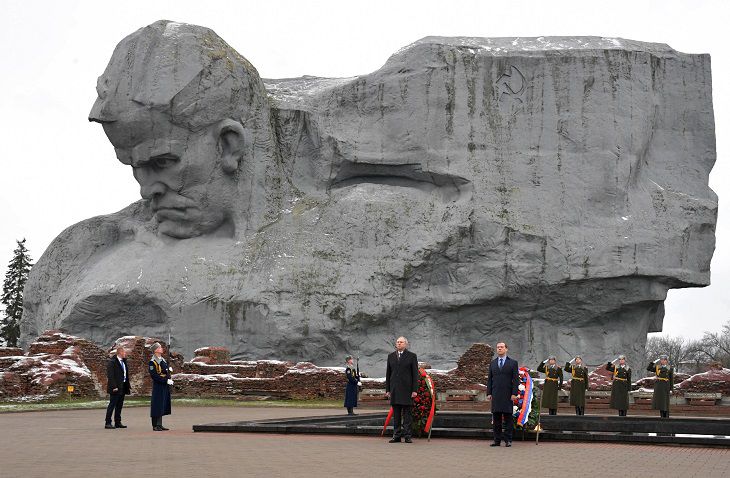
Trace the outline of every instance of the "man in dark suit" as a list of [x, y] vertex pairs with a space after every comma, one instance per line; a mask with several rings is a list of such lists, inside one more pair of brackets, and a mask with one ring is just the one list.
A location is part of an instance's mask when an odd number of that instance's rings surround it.
[[510, 447], [512, 442], [513, 422], [513, 402], [516, 398], [520, 381], [519, 377], [518, 362], [508, 357], [507, 352], [508, 348], [504, 342], [498, 342], [497, 347], [497, 357], [490, 363], [487, 384], [487, 398], [491, 400], [491, 408], [493, 421], [494, 441], [490, 446], [499, 446], [501, 441], [505, 441], [505, 446]]
[[[107, 390], [110, 395], [110, 401], [106, 412], [105, 429], [128, 428], [121, 422], [121, 413], [125, 395], [130, 393], [130, 386], [128, 370], [126, 359], [126, 350], [122, 347], [118, 347], [115, 355], [109, 361], [107, 367]], [[112, 412], [114, 412], [114, 425], [111, 424]]]
[[389, 399], [393, 409], [394, 427], [394, 436], [388, 443], [396, 443], [401, 442], [401, 437], [405, 438], [405, 443], [411, 443], [412, 429], [412, 410], [413, 400], [417, 395], [419, 379], [417, 355], [407, 350], [408, 342], [405, 337], [399, 337], [396, 341], [396, 351], [390, 354], [387, 359], [386, 382], [386, 395]]

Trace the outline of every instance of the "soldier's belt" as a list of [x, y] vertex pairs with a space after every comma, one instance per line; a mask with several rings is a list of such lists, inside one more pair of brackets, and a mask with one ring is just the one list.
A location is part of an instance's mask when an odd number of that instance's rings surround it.
[[557, 382], [558, 380], [559, 379], [555, 378], [546, 377], [546, 380], [555, 381]]
[[582, 381], [584, 380], [583, 378], [575, 377], [571, 379], [574, 380]]
[[657, 377], [658, 380], [666, 381], [670, 381], [668, 380], [670, 379], [666, 378]]
[[614, 380], [625, 381], [626, 381], [628, 380], [624, 378], [614, 377]]

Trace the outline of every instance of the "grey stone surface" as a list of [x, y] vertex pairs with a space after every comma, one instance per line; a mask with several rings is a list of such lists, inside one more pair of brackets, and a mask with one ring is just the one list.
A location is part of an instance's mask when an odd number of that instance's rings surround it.
[[679, 53], [665, 45], [596, 37], [484, 38], [424, 38], [396, 52], [379, 71], [345, 80], [313, 77], [262, 81], [252, 66], [207, 28], [160, 21], [122, 40], [98, 85], [99, 97], [90, 118], [102, 124], [122, 163], [133, 165], [143, 199], [114, 214], [88, 219], [62, 232], [32, 270], [26, 289], [22, 341], [26, 343], [45, 328], [60, 328], [105, 344], [124, 334], [172, 336], [173, 347], [189, 357], [197, 346], [229, 346], [234, 358], [276, 358], [313, 361], [321, 365], [340, 363], [345, 353], [360, 355], [362, 367], [378, 375], [395, 336], [406, 335], [420, 358], [436, 366], [450, 364], [473, 342], [508, 341], [511, 354], [530, 366], [551, 353], [565, 359], [579, 353], [591, 364], [625, 353], [634, 362], [642, 357], [647, 332], [661, 331], [667, 289], [709, 285], [718, 201], [707, 180], [716, 158], [709, 55]]

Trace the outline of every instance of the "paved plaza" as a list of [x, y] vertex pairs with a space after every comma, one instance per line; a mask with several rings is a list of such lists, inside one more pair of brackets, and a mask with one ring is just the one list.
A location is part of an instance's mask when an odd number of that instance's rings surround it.
[[72, 410], [0, 414], [0, 477], [152, 477], [332, 477], [412, 476], [417, 477], [465, 477], [514, 476], [571, 477], [580, 469], [584, 476], [628, 477], [659, 477], [730, 476], [730, 449], [664, 446], [542, 442], [537, 447], [533, 441], [515, 442], [512, 448], [489, 448], [489, 441], [458, 439], [415, 440], [413, 444], [388, 444], [385, 438], [359, 436], [192, 433], [192, 425], [212, 422], [320, 415], [342, 413], [342, 409], [255, 408], [241, 407], [186, 407], [173, 405], [173, 415], [163, 422], [172, 431], [152, 432], [147, 407], [125, 409], [123, 417], [129, 429], [107, 430], [103, 428], [104, 410]]

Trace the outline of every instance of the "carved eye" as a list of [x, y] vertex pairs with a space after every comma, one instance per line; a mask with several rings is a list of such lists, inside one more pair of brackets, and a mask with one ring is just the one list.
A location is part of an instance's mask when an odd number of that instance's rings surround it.
[[149, 163], [153, 169], [163, 169], [168, 168], [175, 165], [180, 159], [176, 156], [168, 154], [152, 157]]

